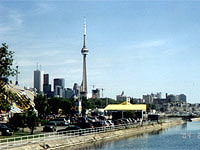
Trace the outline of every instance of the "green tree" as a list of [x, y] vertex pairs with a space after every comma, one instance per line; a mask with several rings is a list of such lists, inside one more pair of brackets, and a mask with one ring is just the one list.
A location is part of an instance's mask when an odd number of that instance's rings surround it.
[[108, 105], [106, 104], [118, 104], [122, 103], [122, 101], [118, 101], [108, 98], [100, 98], [96, 99], [98, 98], [94, 99], [93, 98], [89, 99], [84, 99], [84, 101], [82, 102], [86, 109], [102, 108], [104, 108]]
[[3, 42], [2, 47], [0, 47], [0, 78], [4, 77], [2, 76], [6, 77], [13, 76], [16, 74], [16, 71], [13, 67], [12, 69], [13, 61], [13, 56], [14, 52], [13, 51], [9, 51], [8, 48], [8, 44], [7, 46], [5, 42], [4, 44]]
[[58, 112], [59, 107], [60, 109], [60, 98], [53, 97], [49, 99], [48, 98], [48, 103], [50, 111], [52, 112], [50, 113], [57, 114]]
[[73, 105], [70, 99], [62, 99], [61, 102], [61, 109], [63, 110], [63, 114], [71, 114], [72, 112], [72, 105]]
[[63, 114], [70, 114], [72, 113], [72, 109], [74, 101], [73, 99], [65, 98], [61, 98], [51, 97], [53, 98], [48, 99], [48, 104], [49, 108], [52, 113], [56, 114], [58, 113], [58, 109], [62, 109], [63, 110]]
[[8, 95], [4, 88], [0, 88], [0, 113], [2, 109], [2, 111], [9, 111], [10, 109], [10, 104], [6, 98], [5, 95]]
[[34, 111], [32, 107], [28, 109], [26, 113], [26, 122], [27, 126], [30, 130], [30, 134], [33, 134], [34, 130], [38, 124], [38, 118], [35, 111]]
[[8, 48], [8, 44], [7, 46], [5, 42], [4, 44], [3, 42], [2, 47], [0, 47], [0, 112], [1, 110], [5, 111], [9, 111], [10, 109], [10, 105], [7, 99], [8, 97], [13, 96], [12, 93], [9, 92], [5, 90], [4, 84], [5, 82], [5, 78], [1, 78], [4, 77], [14, 76], [16, 72], [16, 70], [12, 68], [13, 62], [13, 56], [14, 52], [13, 51], [9, 51]]
[[43, 118], [47, 113], [48, 115], [48, 104], [47, 97], [46, 96], [38, 95], [34, 97], [35, 108], [38, 112], [38, 114], [39, 118]]
[[9, 122], [12, 127], [14, 130], [18, 130], [19, 128], [23, 128], [23, 130], [24, 130], [26, 122], [26, 117], [24, 113], [19, 114], [21, 113], [15, 113], [14, 116], [9, 119]]

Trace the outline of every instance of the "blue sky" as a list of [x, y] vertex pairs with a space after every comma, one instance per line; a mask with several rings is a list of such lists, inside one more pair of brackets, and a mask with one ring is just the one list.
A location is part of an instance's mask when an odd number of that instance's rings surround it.
[[66, 83], [66, 87], [71, 88], [75, 82], [80, 84], [82, 79], [82, 56], [80, 52], [83, 44], [83, 18], [87, 17], [87, 46], [89, 50], [87, 61], [88, 89], [92, 90], [92, 85], [96, 85], [96, 88], [104, 88], [104, 96], [114, 98], [123, 91], [128, 96], [140, 98], [145, 94], [160, 92], [164, 95], [165, 93], [174, 94], [186, 94], [189, 102], [196, 103], [200, 102], [200, 49], [200, 44], [199, 40], [200, 34], [200, 1], [170, 1], [165, 0], [161, 1], [116, 1], [112, 0], [104, 1], [81, 0], [77, 1], [51, 0], [31, 0], [27, 1], [23, 0], [0, 0], [0, 43], [6, 42], [9, 46], [9, 49], [15, 51], [15, 62], [20, 66], [20, 71], [19, 80], [20, 86], [33, 86], [33, 72], [36, 67], [37, 62], [42, 65], [42, 69], [45, 73], [49, 73], [51, 82], [52, 83], [53, 78], [65, 78]]

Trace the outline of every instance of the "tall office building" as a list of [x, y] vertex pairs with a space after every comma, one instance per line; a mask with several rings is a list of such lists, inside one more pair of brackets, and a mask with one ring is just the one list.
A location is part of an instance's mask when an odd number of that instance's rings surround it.
[[51, 85], [49, 83], [49, 74], [44, 74], [44, 81], [43, 88], [44, 94], [48, 97], [52, 96], [51, 95]]
[[75, 96], [78, 96], [80, 91], [79, 92], [79, 87], [77, 83], [74, 83], [73, 88], [73, 89]]
[[84, 20], [84, 27], [83, 42], [83, 48], [81, 49], [81, 53], [83, 56], [83, 74], [82, 79], [81, 90], [80, 92], [81, 96], [85, 96], [86, 98], [87, 94], [87, 80], [86, 65], [86, 57], [88, 53], [88, 49], [86, 47], [86, 20]]
[[64, 78], [57, 78], [55, 79], [54, 80], [54, 96], [59, 97], [63, 97], [64, 90], [65, 86], [65, 82]]
[[70, 88], [65, 88], [64, 91], [64, 97], [67, 98], [73, 98], [75, 94], [74, 95], [74, 90], [73, 90]]
[[44, 74], [44, 84], [49, 84], [49, 74]]
[[43, 71], [37, 69], [37, 70], [34, 71], [34, 88], [38, 89], [37, 90], [37, 93], [39, 93], [43, 92], [43, 73], [44, 75]]

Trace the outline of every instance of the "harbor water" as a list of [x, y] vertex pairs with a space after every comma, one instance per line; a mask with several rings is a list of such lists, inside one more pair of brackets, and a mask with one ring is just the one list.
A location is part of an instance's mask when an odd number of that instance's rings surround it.
[[181, 125], [163, 130], [158, 131], [145, 134], [127, 138], [120, 139], [116, 139], [105, 142], [98, 142], [91, 145], [85, 146], [81, 148], [80, 147], [77, 149], [86, 150], [94, 149], [99, 150], [130, 150], [128, 149], [135, 150], [199, 150], [200, 148], [200, 121], [196, 121], [194, 122], [187, 122]]

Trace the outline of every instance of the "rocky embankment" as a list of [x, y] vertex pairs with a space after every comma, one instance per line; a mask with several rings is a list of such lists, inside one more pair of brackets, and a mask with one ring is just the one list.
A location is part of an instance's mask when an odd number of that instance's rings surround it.
[[75, 146], [80, 145], [91, 143], [99, 141], [103, 141], [112, 139], [119, 138], [127, 137], [141, 134], [164, 129], [174, 126], [182, 124], [185, 121], [179, 120], [176, 121], [166, 122], [167, 123], [148, 125], [142, 126], [120, 130], [107, 132], [105, 133], [101, 133], [83, 136], [76, 137], [63, 139], [52, 141], [47, 141], [33, 144], [29, 144], [22, 146], [14, 148], [8, 148], [11, 150], [33, 150], [54, 149], [61, 149], [65, 147], [67, 150], [67, 147]]

